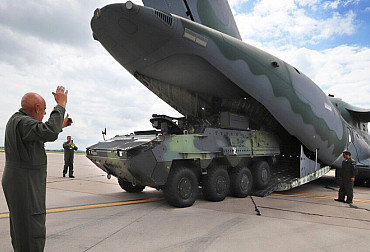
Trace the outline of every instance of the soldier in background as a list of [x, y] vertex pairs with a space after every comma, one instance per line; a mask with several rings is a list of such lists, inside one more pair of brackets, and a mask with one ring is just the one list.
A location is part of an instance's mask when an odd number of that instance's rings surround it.
[[8, 122], [6, 127], [4, 144], [6, 161], [2, 178], [2, 185], [10, 215], [10, 230], [11, 240], [14, 251], [44, 251], [46, 235], [46, 205], [45, 201], [46, 193], [47, 159], [44, 146], [45, 142], [55, 141], [63, 128], [71, 125], [72, 121], [68, 116], [64, 117], [68, 91], [65, 91], [64, 87], [58, 86], [55, 93], [53, 92], [54, 97], [57, 104], [52, 111], [48, 120], [44, 124], [42, 121], [45, 114], [46, 104], [44, 99], [39, 95], [35, 93], [28, 93], [24, 95], [21, 101], [21, 109], [12, 115]]
[[78, 149], [78, 147], [74, 144], [72, 138], [71, 140], [71, 136], [67, 136], [67, 141], [63, 143], [64, 153], [64, 160], [65, 162], [63, 172], [63, 176], [64, 178], [68, 170], [68, 166], [69, 168], [69, 176], [70, 178], [74, 178], [73, 171], [74, 152], [74, 151]]
[[[351, 154], [348, 150], [343, 152], [344, 161], [342, 161], [342, 166], [338, 175], [338, 178], [340, 182], [340, 188], [338, 194], [338, 199], [334, 199], [337, 201], [344, 202], [350, 204], [353, 202], [353, 187], [355, 179], [356, 165], [356, 161], [351, 158]], [[347, 197], [346, 201], [344, 201], [345, 197], [346, 195]]]

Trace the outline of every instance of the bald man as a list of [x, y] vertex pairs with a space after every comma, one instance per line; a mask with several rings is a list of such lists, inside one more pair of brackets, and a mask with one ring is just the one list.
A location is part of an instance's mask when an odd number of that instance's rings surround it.
[[68, 126], [73, 122], [68, 116], [64, 117], [67, 100], [68, 91], [62, 86], [58, 86], [55, 92], [52, 92], [57, 104], [52, 111], [48, 120], [44, 124], [42, 121], [45, 114], [46, 106], [45, 100], [39, 95], [35, 93], [28, 93], [24, 95], [21, 101], [21, 109], [10, 118], [6, 126], [4, 143], [6, 160], [2, 181], [3, 188], [10, 215], [10, 232], [12, 245], [15, 251], [44, 251], [46, 232], [45, 224], [46, 216], [46, 206], [45, 202], [46, 190], [47, 159], [44, 147], [45, 142], [55, 141], [63, 128]]

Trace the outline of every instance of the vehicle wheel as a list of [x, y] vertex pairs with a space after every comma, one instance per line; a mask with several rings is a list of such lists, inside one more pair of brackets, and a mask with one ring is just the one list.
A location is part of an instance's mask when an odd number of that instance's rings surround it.
[[230, 179], [227, 171], [224, 167], [220, 166], [215, 166], [208, 169], [208, 173], [202, 177], [202, 189], [203, 195], [206, 200], [214, 201], [215, 202], [224, 200], [228, 193], [230, 184]]
[[241, 167], [239, 166], [234, 168], [231, 172], [230, 177], [230, 183], [231, 181], [230, 187], [230, 191], [232, 196], [243, 198], [248, 196], [251, 192], [253, 185], [253, 180], [252, 175], [250, 171], [247, 167]]
[[135, 185], [137, 186], [132, 185], [132, 183], [125, 180], [121, 178], [118, 178], [118, 182], [121, 188], [127, 192], [132, 193], [138, 193], [143, 191], [145, 187], [146, 186], [139, 185]]
[[188, 207], [194, 204], [197, 196], [198, 184], [198, 180], [196, 174], [190, 168], [184, 167], [178, 166], [180, 167], [175, 167], [171, 169], [167, 179], [167, 181], [163, 189], [167, 202], [171, 205], [177, 207]]
[[271, 173], [269, 165], [266, 161], [258, 161], [254, 163], [252, 168], [253, 176], [253, 180], [254, 184], [257, 189], [262, 189], [266, 187], [270, 181]]

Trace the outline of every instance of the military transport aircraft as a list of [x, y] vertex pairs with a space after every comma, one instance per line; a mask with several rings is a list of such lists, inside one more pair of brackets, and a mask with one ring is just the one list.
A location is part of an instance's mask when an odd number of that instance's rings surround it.
[[299, 70], [278, 58], [243, 42], [240, 35], [227, 0], [143, 0], [144, 7], [129, 2], [109, 5], [95, 11], [91, 23], [93, 35], [118, 62], [155, 94], [186, 117], [199, 118], [208, 122], [214, 121], [214, 116], [224, 111], [228, 111], [249, 117], [251, 129], [265, 129], [277, 135], [280, 140], [281, 156], [299, 156], [302, 149], [315, 163], [314, 168], [309, 171], [314, 172], [325, 166], [340, 168], [343, 150], [349, 150], [358, 165], [358, 179], [370, 179], [370, 138], [367, 125], [370, 120], [370, 110], [358, 108], [330, 95], [328, 96], [311, 80]]

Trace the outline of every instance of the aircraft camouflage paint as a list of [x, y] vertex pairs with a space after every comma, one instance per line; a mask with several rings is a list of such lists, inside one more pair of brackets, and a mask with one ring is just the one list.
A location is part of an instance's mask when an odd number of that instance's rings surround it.
[[96, 10], [91, 23], [94, 36], [117, 61], [148, 88], [175, 109], [184, 115], [211, 121], [215, 114], [225, 111], [230, 111], [249, 117], [254, 129], [265, 129], [274, 133], [281, 139], [281, 153], [299, 154], [301, 144], [307, 152], [316, 152], [317, 161], [323, 165], [339, 168], [341, 164], [343, 150], [349, 150], [352, 154], [352, 158], [357, 161], [359, 173], [358, 178], [370, 179], [370, 137], [368, 131], [368, 123], [370, 119], [370, 111], [352, 106], [337, 98], [329, 97], [311, 80], [297, 69], [276, 57], [252, 46], [242, 42], [229, 6], [226, 0], [186, 0], [182, 1], [170, 0], [157, 1], [143, 0], [145, 6], [136, 5], [129, 1], [124, 4], [112, 4]]

